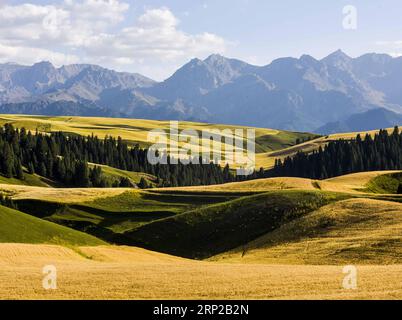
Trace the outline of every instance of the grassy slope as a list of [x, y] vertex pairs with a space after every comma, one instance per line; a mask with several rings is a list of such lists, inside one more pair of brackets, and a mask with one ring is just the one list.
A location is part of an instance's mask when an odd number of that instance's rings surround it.
[[47, 182], [46, 184], [46, 180], [41, 177], [35, 174], [31, 174], [25, 173], [24, 176], [24, 180], [20, 180], [15, 178], [7, 178], [2, 175], [0, 175], [0, 184], [21, 185], [31, 186], [44, 187], [50, 187], [50, 186]]
[[224, 262], [295, 264], [402, 264], [402, 204], [391, 202], [366, 199], [350, 199], [330, 204], [300, 218], [285, 224], [280, 228], [257, 239], [242, 247], [212, 258], [211, 260]]
[[243, 244], [279, 227], [284, 223], [308, 213], [332, 201], [346, 197], [345, 195], [315, 191], [276, 191], [252, 196], [242, 197], [238, 199], [190, 211], [171, 217], [155, 221], [123, 234], [132, 239], [134, 244], [155, 250], [181, 256], [195, 258], [204, 258], [233, 248]]
[[[212, 196], [204, 195], [198, 195], [178, 194], [154, 191], [150, 192], [146, 191], [132, 190], [127, 190], [118, 194], [111, 193], [108, 197], [104, 192], [103, 197], [93, 198], [89, 198], [89, 201], [85, 201], [84, 193], [86, 189], [79, 189], [83, 194], [76, 198], [75, 202], [61, 202], [56, 199], [51, 200], [42, 194], [40, 198], [24, 197], [18, 196], [14, 198], [19, 208], [23, 211], [38, 217], [46, 219], [79, 230], [93, 234], [101, 238], [112, 242], [128, 244], [128, 240], [121, 236], [120, 234], [152, 221], [169, 217], [202, 206], [214, 203], [227, 201], [236, 195], [216, 195]], [[92, 197], [92, 192], [88, 195]]]
[[369, 181], [369, 182], [366, 186], [366, 191], [375, 193], [388, 194], [396, 194], [399, 186], [402, 182], [402, 172], [397, 172], [399, 173], [392, 173], [378, 176]]
[[[145, 178], [151, 186], [155, 183], [156, 177], [149, 174], [139, 172], [135, 172], [122, 170], [108, 166], [89, 163], [89, 167], [100, 166], [102, 169], [102, 173], [108, 180], [112, 182], [117, 181], [119, 182], [122, 177], [128, 178], [132, 183], [137, 184], [140, 182], [141, 178]], [[36, 174], [28, 174], [26, 171], [24, 174], [24, 179], [20, 180], [15, 178], [7, 178], [0, 174], [0, 184], [19, 185], [24, 186], [47, 187], [56, 186], [56, 183], [51, 181]]]
[[7, 243], [49, 243], [67, 245], [96, 245], [105, 244], [101, 240], [86, 234], [31, 216], [15, 210], [0, 206], [0, 242]]
[[[132, 243], [130, 239], [114, 238], [114, 236], [124, 233], [128, 234], [135, 229], [135, 242], [138, 232], [138, 228], [155, 221], [167, 218], [175, 219], [176, 215], [188, 212], [195, 213], [198, 209], [211, 211], [202, 207], [222, 203], [222, 207], [227, 206], [226, 202], [239, 198], [269, 191], [280, 191], [285, 195], [292, 190], [304, 190], [307, 194], [322, 191], [347, 192], [356, 194], [360, 193], [355, 189], [363, 189], [368, 181], [382, 174], [381, 172], [355, 174], [318, 182], [309, 179], [291, 178], [275, 178], [213, 186], [157, 189], [148, 190], [112, 189], [64, 189], [42, 188], [19, 186], [0, 186], [0, 190], [7, 189], [13, 196], [22, 211], [82, 231], [88, 232], [108, 241], [114, 241], [118, 243]], [[219, 216], [209, 215], [211, 221], [219, 220]], [[248, 210], [248, 204], [242, 204], [238, 207], [245, 206], [244, 210]], [[278, 208], [283, 208], [282, 204], [278, 202]], [[238, 225], [242, 224], [242, 220], [237, 220]], [[155, 243], [153, 249], [158, 249]]]
[[[354, 193], [360, 193], [373, 192], [368, 188], [376, 186], [378, 190], [378, 186], [379, 181], [386, 181], [389, 185], [382, 187], [388, 190], [382, 189], [381, 193], [395, 193], [396, 189], [396, 182], [402, 174], [402, 171], [374, 171], [370, 172], [363, 172], [350, 174], [324, 180], [314, 180], [306, 178], [285, 177], [260, 179], [242, 182], [238, 182], [219, 185], [171, 188], [161, 189], [158, 190], [189, 192], [207, 192], [211, 193], [228, 192], [248, 192], [253, 193], [276, 190], [290, 190], [294, 189], [301, 190], [317, 190]], [[393, 177], [390, 180], [388, 176]]]
[[[155, 250], [190, 257], [207, 257], [245, 244], [281, 226], [290, 220], [306, 214], [330, 202], [349, 197], [397, 200], [389, 196], [363, 193], [365, 186], [374, 178], [389, 172], [369, 172], [349, 175], [318, 182], [308, 179], [288, 178], [276, 178], [214, 186], [158, 189], [146, 190], [114, 189], [60, 189], [19, 186], [0, 186], [2, 188], [11, 188], [20, 210], [72, 228], [92, 234], [109, 242], [124, 244], [138, 245]], [[338, 192], [346, 192], [350, 195], [339, 196]]]
[[144, 178], [150, 185], [154, 185], [154, 183], [156, 179], [156, 177], [149, 174], [144, 173], [140, 172], [135, 172], [123, 170], [104, 165], [94, 164], [90, 163], [89, 166], [92, 167], [97, 166], [102, 168], [102, 172], [103, 176], [104, 176], [111, 181], [120, 181], [120, 178], [124, 177], [130, 179], [134, 184], [138, 184], [141, 180], [141, 178]]

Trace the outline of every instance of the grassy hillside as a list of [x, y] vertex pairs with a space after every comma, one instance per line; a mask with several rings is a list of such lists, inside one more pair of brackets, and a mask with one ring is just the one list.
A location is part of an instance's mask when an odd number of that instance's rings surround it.
[[[324, 180], [317, 180], [305, 178], [289, 177], [269, 178], [240, 182], [229, 183], [220, 185], [186, 187], [159, 189], [159, 190], [187, 192], [214, 193], [228, 192], [239, 193], [258, 193], [275, 190], [317, 190], [338, 192], [359, 193], [363, 193], [379, 191], [375, 193], [396, 193], [397, 183], [402, 175], [402, 171], [373, 171], [371, 172], [362, 172], [350, 174]], [[379, 189], [380, 183], [383, 189]]]
[[349, 199], [327, 205], [317, 210], [283, 225], [279, 228], [249, 243], [230, 252], [211, 258], [215, 261], [251, 263], [305, 264], [402, 264], [402, 204], [391, 202], [366, 199]]
[[23, 213], [19, 211], [0, 206], [0, 242], [7, 243], [49, 243], [67, 245], [97, 245], [104, 244], [104, 242], [92, 236], [46, 221], [40, 219]]
[[32, 174], [24, 173], [24, 178], [25, 179], [21, 180], [14, 178], [8, 178], [2, 175], [0, 175], [0, 184], [21, 185], [31, 186], [44, 187], [50, 187], [51, 183], [53, 185], [50, 181], [35, 174]]
[[126, 188], [50, 188], [18, 185], [0, 184], [0, 192], [11, 196], [16, 200], [22, 200], [30, 199], [67, 204], [87, 201], [91, 201], [95, 199], [109, 197], [121, 194], [132, 189]]
[[[62, 197], [53, 197], [44, 189], [42, 193], [36, 189], [28, 194], [21, 193], [13, 197], [20, 210], [35, 216], [82, 231], [89, 233], [113, 243], [130, 244], [132, 239], [124, 237], [123, 233], [150, 222], [168, 217], [203, 206], [226, 201], [235, 198], [236, 194], [227, 195], [223, 194], [210, 196], [206, 195], [169, 193], [154, 191], [150, 192], [137, 190], [119, 189], [124, 191], [117, 193], [112, 189], [98, 189], [102, 193], [96, 194], [96, 189], [73, 189], [78, 195], [71, 194], [69, 200]], [[63, 194], [68, 189], [59, 189]], [[35, 191], [38, 196], [35, 197]]]
[[[298, 152], [303, 151], [301, 152], [309, 153], [319, 149], [319, 147], [325, 148], [323, 147], [331, 141], [335, 141], [340, 139], [347, 140], [354, 139], [359, 133], [363, 138], [367, 133], [373, 137], [380, 130], [371, 130], [373, 131], [356, 132], [333, 134], [316, 138], [297, 145], [290, 146], [285, 148], [281, 148], [270, 152], [262, 153], [256, 155], [256, 159], [258, 159], [258, 163], [265, 168], [273, 167], [275, 159], [283, 159], [287, 157], [292, 157]], [[392, 134], [394, 128], [388, 128], [387, 131]]]
[[[273, 178], [211, 186], [155, 189], [146, 190], [124, 189], [61, 189], [23, 186], [0, 185], [0, 190], [4, 190], [11, 195], [21, 211], [49, 221], [91, 234], [108, 242], [119, 244], [136, 245], [154, 250], [191, 258], [205, 258], [246, 244], [261, 236], [268, 234], [287, 223], [306, 215], [330, 203], [350, 198], [372, 199], [402, 202], [402, 198], [395, 195], [366, 193], [366, 188], [373, 180], [389, 175], [394, 176], [399, 171], [386, 171], [352, 174], [322, 181], [297, 178]], [[341, 208], [333, 207], [335, 211]]]
[[133, 243], [147, 248], [180, 256], [195, 258], [204, 258], [230, 249], [254, 239], [277, 228], [283, 224], [306, 214], [330, 202], [347, 197], [341, 194], [312, 191], [276, 191], [253, 196], [248, 196], [222, 203], [194, 210], [146, 224], [123, 234], [132, 239]]
[[[123, 140], [133, 143], [138, 143], [142, 146], [149, 146], [148, 135], [149, 131], [156, 129], [168, 130], [170, 125], [168, 121], [160, 121], [137, 119], [102, 118], [78, 117], [56, 117], [34, 116], [12, 115], [0, 115], [0, 125], [10, 123], [19, 128], [24, 127], [33, 131], [37, 130], [41, 132], [54, 132], [61, 131], [69, 133], [84, 135], [89, 135], [94, 134], [101, 138], [107, 135], [116, 136], [121, 136]], [[264, 156], [257, 156], [257, 167], [271, 165], [271, 160], [267, 158], [264, 154], [268, 152], [285, 148], [295, 145], [297, 140], [301, 141], [319, 137], [315, 134], [283, 131], [271, 129], [255, 128], [256, 132], [256, 152]], [[203, 130], [210, 132], [215, 129], [229, 129], [233, 131], [238, 128], [248, 128], [248, 127], [214, 124], [187, 122], [179, 122], [179, 130], [190, 129], [200, 132]]]
[[[291, 212], [307, 213], [331, 201], [339, 199], [339, 193], [347, 193], [351, 196], [368, 197], [381, 199], [371, 193], [364, 193], [366, 185], [375, 178], [395, 172], [374, 172], [353, 174], [322, 181], [297, 178], [273, 178], [211, 186], [156, 189], [148, 190], [112, 189], [59, 189], [22, 186], [0, 185], [0, 190], [7, 190], [22, 211], [41, 218], [94, 235], [109, 242], [124, 244], [135, 244], [156, 250], [191, 257], [204, 257], [224, 251], [246, 243], [282, 224]], [[382, 200], [398, 201], [387, 196], [381, 195]]]
[[92, 168], [95, 166], [101, 167], [102, 169], [102, 175], [111, 182], [112, 185], [114, 181], [120, 181], [120, 178], [128, 178], [132, 183], [138, 185], [141, 180], [141, 178], [143, 178], [147, 181], [150, 186], [155, 185], [156, 177], [152, 175], [145, 173], [139, 172], [135, 172], [123, 170], [111, 167], [106, 165], [102, 165], [89, 163], [89, 167]]
[[396, 173], [392, 173], [378, 176], [370, 180], [368, 184], [366, 186], [366, 190], [370, 192], [376, 193], [387, 194], [396, 194], [398, 190], [399, 185], [402, 184], [402, 172], [398, 172]]
[[213, 192], [217, 193], [224, 192], [241, 192], [256, 193], [269, 191], [276, 190], [290, 190], [294, 189], [303, 190], [313, 190], [318, 188], [315, 185], [313, 180], [309, 179], [301, 178], [288, 177], [284, 178], [273, 178], [259, 179], [247, 181], [230, 183], [218, 185], [185, 187], [174, 188], [158, 189], [161, 190], [171, 191], [194, 192], [200, 192], [209, 193]]

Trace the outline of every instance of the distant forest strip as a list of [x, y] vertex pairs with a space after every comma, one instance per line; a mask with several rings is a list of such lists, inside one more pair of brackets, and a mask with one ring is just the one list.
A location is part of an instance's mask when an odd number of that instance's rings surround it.
[[[108, 136], [103, 139], [93, 136], [70, 135], [60, 132], [48, 134], [43, 134], [38, 132], [32, 133], [24, 128], [16, 129], [10, 124], [5, 124], [0, 130], [0, 173], [8, 178], [24, 179], [24, 166], [29, 174], [36, 174], [71, 187], [128, 187], [133, 186], [128, 178], [122, 177], [117, 184], [111, 185], [103, 174], [101, 166], [89, 167], [88, 162], [129, 171], [147, 173], [156, 177], [156, 186], [167, 187], [220, 184], [237, 180], [228, 166], [224, 167], [212, 163], [202, 164], [172, 164], [168, 156], [168, 164], [162, 164], [150, 165], [147, 159], [147, 149], [143, 149], [138, 146], [130, 147], [120, 137], [116, 138]], [[143, 178], [138, 186], [144, 188], [148, 187], [147, 183]]]
[[[222, 167], [218, 164], [210, 163], [190, 164], [172, 164], [168, 155], [168, 164], [150, 164], [147, 159], [148, 149], [141, 148], [137, 144], [133, 148], [121, 139], [108, 136], [103, 139], [93, 136], [72, 135], [61, 132], [46, 134], [38, 132], [32, 133], [23, 128], [17, 130], [10, 124], [5, 124], [0, 130], [0, 174], [8, 178], [24, 179], [24, 171], [44, 177], [68, 187], [134, 187], [132, 181], [126, 177], [120, 177], [118, 181], [111, 182], [102, 172], [101, 164], [123, 170], [146, 173], [156, 177], [154, 185], [160, 187], [167, 187], [209, 185], [268, 177], [300, 177], [316, 179], [325, 179], [350, 173], [365, 171], [386, 170], [402, 170], [402, 132], [396, 127], [391, 135], [385, 130], [381, 130], [373, 138], [368, 134], [363, 138], [359, 134], [354, 140], [339, 140], [328, 143], [325, 147], [311, 153], [298, 152], [295, 156], [280, 160], [276, 160], [274, 168], [269, 170], [260, 170], [249, 176], [235, 176], [229, 166]], [[138, 186], [142, 188], [151, 187], [143, 177]], [[99, 165], [89, 166], [88, 163], [94, 163]]]
[[284, 161], [276, 159], [274, 168], [266, 172], [265, 176], [273, 177], [284, 176], [299, 177], [317, 179], [325, 179], [346, 174], [365, 171], [390, 170], [402, 170], [402, 134], [396, 126], [393, 131], [390, 135], [386, 130], [381, 130], [373, 137], [367, 133], [363, 140], [360, 134], [353, 140], [339, 140], [330, 142], [325, 147], [313, 152], [309, 154], [301, 152], [292, 157], [287, 157]]

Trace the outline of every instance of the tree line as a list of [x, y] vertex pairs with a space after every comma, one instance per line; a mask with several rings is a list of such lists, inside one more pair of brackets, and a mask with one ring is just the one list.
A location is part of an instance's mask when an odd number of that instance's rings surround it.
[[[0, 175], [10, 178], [24, 179], [24, 171], [33, 174], [37, 174], [69, 187], [131, 187], [135, 185], [126, 176], [112, 181], [104, 174], [100, 165], [106, 165], [123, 170], [147, 173], [156, 177], [154, 185], [164, 187], [207, 185], [255, 179], [265, 177], [288, 176], [318, 179], [325, 179], [354, 172], [382, 170], [402, 170], [402, 132], [396, 127], [390, 135], [386, 130], [381, 130], [373, 137], [367, 133], [363, 139], [359, 134], [355, 139], [330, 141], [325, 147], [311, 153], [298, 152], [295, 156], [276, 160], [274, 168], [269, 170], [260, 170], [249, 176], [235, 176], [229, 166], [222, 167], [214, 163], [205, 163], [200, 159], [199, 164], [191, 163], [187, 165], [180, 163], [174, 164], [167, 154], [167, 164], [150, 164], [147, 159], [148, 149], [142, 148], [137, 144], [133, 146], [119, 138], [106, 136], [103, 140], [94, 135], [84, 136], [59, 132], [47, 134], [28, 131], [24, 128], [16, 129], [10, 124], [5, 124], [0, 130]], [[143, 177], [138, 185], [141, 188], [147, 188], [151, 185]]]
[[399, 128], [396, 126], [390, 135], [387, 130], [381, 130], [373, 137], [367, 133], [363, 139], [359, 133], [354, 140], [338, 140], [329, 142], [323, 149], [321, 146], [318, 150], [311, 153], [298, 152], [295, 156], [285, 158], [284, 161], [276, 159], [274, 168], [266, 172], [265, 176], [287, 176], [317, 179], [325, 179], [346, 174], [364, 171], [389, 170], [402, 170], [402, 132], [399, 132]]
[[[16, 129], [10, 124], [5, 124], [0, 130], [0, 173], [9, 178], [24, 179], [24, 168], [30, 175], [34, 173], [71, 187], [128, 187], [132, 186], [130, 179], [122, 177], [117, 184], [111, 185], [104, 175], [100, 166], [89, 166], [88, 163], [108, 166], [124, 170], [147, 173], [156, 177], [156, 186], [169, 187], [218, 184], [235, 181], [235, 177], [228, 166], [223, 167], [214, 163], [187, 164], [172, 164], [169, 156], [167, 156], [167, 164], [159, 164], [153, 165], [148, 162], [147, 155], [148, 149], [142, 148], [138, 145], [130, 146], [119, 137], [115, 138], [108, 136], [103, 139], [93, 135], [87, 137], [59, 132], [48, 134], [44, 134], [37, 131], [33, 133], [24, 128]], [[138, 185], [145, 188], [150, 186], [144, 178]]]

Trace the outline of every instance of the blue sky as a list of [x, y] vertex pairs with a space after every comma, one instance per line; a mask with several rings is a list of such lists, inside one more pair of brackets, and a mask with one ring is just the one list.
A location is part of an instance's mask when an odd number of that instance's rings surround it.
[[[352, 57], [369, 52], [379, 52], [402, 56], [402, 2], [398, 0], [371, 1], [367, 0], [349, 1], [337, 0], [307, 0], [303, 1], [287, 0], [276, 1], [266, 0], [179, 0], [171, 1], [149, 0], [145, 1], [111, 0], [86, 0], [32, 1], [8, 0], [0, 0], [0, 62], [12, 61], [28, 64], [47, 59], [57, 65], [72, 63], [96, 63], [118, 70], [142, 73], [158, 80], [164, 79], [185, 62], [194, 57], [204, 58], [214, 52], [260, 65], [266, 64], [279, 57], [288, 56], [298, 57], [306, 53], [319, 59], [340, 48]], [[352, 4], [357, 9], [357, 28], [353, 30], [343, 29], [343, 7]]]

